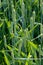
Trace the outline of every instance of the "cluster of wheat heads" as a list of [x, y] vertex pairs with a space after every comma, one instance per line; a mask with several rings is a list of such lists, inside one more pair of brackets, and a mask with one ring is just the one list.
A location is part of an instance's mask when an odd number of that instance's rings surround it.
[[42, 23], [43, 19], [43, 1], [41, 0], [0, 0], [0, 65], [43, 65], [43, 21]]

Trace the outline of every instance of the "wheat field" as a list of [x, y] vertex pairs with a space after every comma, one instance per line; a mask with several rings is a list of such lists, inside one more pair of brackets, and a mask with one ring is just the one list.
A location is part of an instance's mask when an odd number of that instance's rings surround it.
[[0, 0], [0, 65], [43, 65], [43, 0]]

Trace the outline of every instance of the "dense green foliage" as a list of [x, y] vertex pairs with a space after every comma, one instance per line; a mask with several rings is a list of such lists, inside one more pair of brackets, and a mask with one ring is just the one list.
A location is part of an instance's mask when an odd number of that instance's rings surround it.
[[0, 0], [0, 65], [43, 65], [43, 0]]

